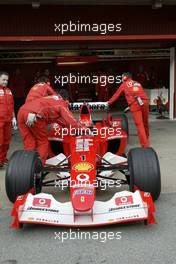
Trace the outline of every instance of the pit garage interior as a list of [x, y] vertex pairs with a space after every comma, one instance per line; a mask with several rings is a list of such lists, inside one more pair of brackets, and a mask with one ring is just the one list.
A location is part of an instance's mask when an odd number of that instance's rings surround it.
[[[157, 106], [156, 102], [157, 96], [162, 96], [164, 99], [164, 103], [167, 103], [169, 96], [169, 83], [170, 61], [170, 49], [148, 48], [138, 48], [134, 49], [128, 48], [125, 49], [112, 47], [107, 47], [106, 43], [99, 45], [87, 46], [86, 50], [82, 50], [79, 45], [73, 50], [68, 47], [66, 51], [63, 47], [57, 48], [49, 47], [49, 46], [43, 49], [41, 47], [33, 46], [29, 49], [15, 49], [15, 47], [6, 47], [4, 51], [3, 48], [0, 52], [1, 64], [1, 68], [9, 72], [12, 77], [10, 80], [10, 85], [15, 97], [16, 95], [14, 90], [13, 92], [13, 81], [15, 72], [20, 68], [21, 76], [25, 81], [22, 95], [25, 96], [30, 88], [34, 84], [37, 72], [40, 72], [40, 74], [48, 69], [50, 79], [53, 87], [59, 92], [67, 91], [66, 96], [72, 101], [97, 101], [96, 90], [96, 83], [77, 83], [75, 96], [72, 91], [70, 91], [67, 84], [61, 84], [57, 79], [59, 75], [65, 76], [71, 73], [77, 76], [89, 76], [98, 75], [99, 70], [103, 71], [102, 75], [108, 76], [106, 75], [120, 76], [124, 72], [129, 71], [133, 73], [134, 78], [138, 79], [139, 70], [142, 68], [149, 72], [150, 77], [153, 73], [158, 76], [157, 77], [155, 88], [153, 83], [147, 82], [144, 85], [150, 99], [151, 109], [152, 113], [157, 113]], [[108, 99], [112, 96], [120, 84], [114, 83], [108, 86]], [[122, 96], [120, 100], [115, 109], [122, 110], [126, 107], [125, 99]], [[67, 58], [66, 64], [62, 62], [63, 58]], [[71, 88], [75, 90], [75, 85], [72, 84]]]
[[[175, 175], [176, 139], [175, 135], [176, 127], [176, 54], [175, 50], [176, 42], [176, 0], [56, 0], [0, 0], [0, 70], [9, 72], [12, 85], [12, 90], [18, 107], [23, 101], [30, 88], [34, 83], [38, 70], [41, 74], [48, 68], [52, 86], [59, 91], [62, 87], [55, 81], [55, 77], [61, 74], [76, 73], [92, 74], [102, 70], [107, 74], [121, 74], [125, 71], [131, 71], [136, 79], [141, 66], [150, 76], [152, 68], [157, 79], [156, 86], [148, 82], [145, 88], [150, 99], [150, 143], [157, 153], [159, 158], [162, 182], [162, 191], [160, 199], [156, 203], [156, 216], [158, 224], [151, 228], [138, 224], [129, 224], [92, 229], [91, 231], [105, 232], [112, 231], [122, 231], [122, 239], [105, 243], [106, 251], [99, 241], [68, 240], [62, 244], [54, 238], [54, 231], [66, 231], [67, 229], [54, 229], [50, 227], [38, 226], [31, 226], [22, 231], [17, 232], [9, 228], [11, 221], [10, 213], [12, 206], [7, 197], [5, 187], [5, 179], [6, 167], [0, 169], [0, 224], [1, 235], [0, 246], [1, 250], [0, 263], [40, 263], [42, 258], [42, 263], [73, 263], [118, 263], [128, 263], [130, 258], [130, 264], [143, 263], [176, 263], [175, 248], [175, 223], [176, 179]], [[54, 31], [54, 24], [65, 23], [69, 21], [88, 23], [122, 23], [122, 32], [103, 35], [96, 32], [82, 33], [70, 33], [61, 35]], [[76, 99], [77, 101], [86, 99], [96, 101], [95, 85], [90, 84], [86, 85], [81, 84]], [[139, 147], [139, 143], [136, 128], [128, 111], [129, 125], [129, 138], [126, 153], [132, 148]], [[12, 132], [12, 138], [8, 155], [8, 159], [15, 150], [23, 149], [22, 141], [18, 130]], [[25, 83], [24, 88], [20, 96], [13, 89], [14, 72], [19, 68]], [[68, 190], [62, 190], [44, 187], [43, 191], [49, 192], [61, 202], [68, 201], [69, 197]], [[169, 119], [157, 119], [159, 115], [156, 104], [156, 96], [163, 96], [163, 104], [168, 103], [167, 111], [163, 111], [163, 115]], [[97, 190], [97, 198], [102, 201], [109, 200], [117, 188], [105, 191]], [[123, 111], [126, 106], [126, 102], [123, 96], [112, 106], [111, 111]], [[110, 85], [109, 95], [110, 97], [119, 85]], [[22, 100], [18, 102], [17, 98], [22, 96]], [[90, 231], [86, 227], [83, 231]], [[46, 250], [41, 249], [42, 244]], [[64, 60], [69, 63], [64, 65]]]
[[[103, 71], [103, 75], [121, 75], [124, 71], [128, 71], [132, 72], [134, 79], [138, 79], [138, 74], [142, 71], [147, 77], [147, 82], [143, 85], [150, 99], [151, 110], [157, 117], [157, 100], [159, 95], [160, 102], [163, 106], [164, 116], [174, 120], [176, 114], [175, 101], [175, 41], [176, 37], [175, 26], [175, 1], [144, 1], [139, 7], [139, 2], [135, 0], [135, 4], [130, 1], [118, 1], [111, 3], [104, 1], [101, 6], [99, 0], [88, 4], [80, 5], [79, 1], [76, 3], [57, 1], [38, 1], [34, 2], [24, 1], [12, 1], [17, 5], [11, 6], [12, 2], [9, 0], [1, 3], [2, 15], [0, 19], [3, 24], [0, 34], [0, 68], [9, 72], [11, 86], [15, 99], [20, 97], [22, 103], [31, 86], [33, 86], [37, 74], [42, 73], [47, 69], [52, 86], [57, 90], [67, 90], [71, 100], [75, 101], [88, 100], [97, 101], [95, 84], [78, 84], [76, 88], [72, 84], [70, 92], [67, 84], [63, 87], [57, 82], [55, 77], [71, 73], [83, 75], [97, 75], [99, 71]], [[55, 31], [55, 26], [68, 20], [73, 22], [94, 23], [120, 23], [122, 30], [119, 32], [104, 35], [93, 32], [83, 33], [77, 32], [76, 33], [71, 32], [66, 35], [61, 35]], [[13, 87], [14, 76], [17, 69], [20, 69], [24, 83], [22, 91], [16, 93]], [[124, 98], [122, 96], [120, 101], [114, 105], [115, 109], [123, 110], [126, 105]], [[115, 92], [119, 84], [113, 84], [108, 86], [108, 99]], [[77, 90], [75, 96], [71, 95], [75, 89]], [[15, 14], [14, 10], [18, 11], [18, 18]], [[7, 19], [7, 11], [11, 20]], [[149, 79], [156, 78], [153, 82]], [[164, 16], [166, 23], [162, 20]], [[18, 110], [19, 104], [16, 105]]]

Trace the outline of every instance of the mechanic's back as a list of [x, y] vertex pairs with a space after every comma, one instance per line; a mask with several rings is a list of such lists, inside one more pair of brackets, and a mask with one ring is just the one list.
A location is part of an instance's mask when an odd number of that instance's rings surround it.
[[34, 100], [40, 98], [51, 95], [57, 95], [55, 91], [54, 91], [50, 85], [48, 77], [44, 76], [40, 76], [38, 79], [37, 85], [36, 83], [30, 90], [26, 98], [26, 101], [24, 102], [29, 102]]
[[35, 113], [39, 119], [40, 118], [44, 119], [49, 123], [56, 122], [57, 119], [61, 116], [65, 119], [66, 123], [77, 127], [77, 122], [73, 117], [72, 113], [68, 110], [67, 106], [69, 104], [60, 97], [55, 95], [53, 96], [48, 96], [37, 99], [36, 100], [27, 102], [21, 107], [19, 112], [23, 111], [33, 113]]

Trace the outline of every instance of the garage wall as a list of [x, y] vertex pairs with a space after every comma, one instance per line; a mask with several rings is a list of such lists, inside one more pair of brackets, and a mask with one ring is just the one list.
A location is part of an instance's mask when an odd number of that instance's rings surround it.
[[[99, 62], [94, 64], [74, 67], [58, 67], [55, 63], [45, 64], [40, 63], [36, 64], [4, 64], [0, 65], [0, 70], [8, 71], [11, 77], [17, 68], [21, 69], [22, 74], [26, 81], [26, 88], [25, 86], [26, 93], [33, 84], [34, 76], [39, 69], [41, 73], [45, 69], [49, 69], [51, 74], [51, 80], [52, 84], [55, 88], [59, 88], [59, 84], [54, 84], [54, 76], [63, 75], [67, 73], [72, 72], [76, 73], [78, 72], [84, 74], [96, 73], [96, 71], [100, 69], [104, 69], [105, 73], [109, 74], [113, 73], [119, 75], [126, 71], [131, 71], [135, 80], [140, 65], [142, 65], [147, 72], [150, 73], [150, 68], [153, 67], [158, 80], [162, 82], [166, 87], [169, 87], [169, 60], [132, 60], [134, 61], [129, 61]], [[112, 94], [117, 87], [113, 84], [114, 88], [112, 91]]]
[[[67, 22], [71, 20], [77, 23], [78, 19], [81, 23], [122, 23], [122, 31], [115, 34], [120, 34], [124, 35], [129, 34], [176, 34], [176, 21], [175, 17], [176, 11], [176, 7], [166, 7], [156, 10], [152, 10], [151, 7], [143, 7], [103, 6], [42, 6], [38, 9], [32, 9], [31, 5], [27, 6], [19, 6], [0, 6], [0, 36], [19, 36], [17, 35], [40, 36], [42, 35], [49, 36], [57, 35], [54, 31], [54, 24]], [[94, 35], [91, 32], [90, 35]]]

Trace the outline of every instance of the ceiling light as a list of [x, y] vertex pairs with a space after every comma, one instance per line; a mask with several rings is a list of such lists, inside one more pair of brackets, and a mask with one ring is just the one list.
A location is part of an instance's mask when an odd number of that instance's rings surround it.
[[38, 9], [40, 6], [40, 2], [32, 2], [32, 8], [34, 9]]
[[162, 7], [162, 0], [154, 0], [152, 5], [152, 9], [158, 9]]
[[57, 57], [56, 59], [57, 65], [67, 66], [72, 65], [79, 65], [84, 64], [93, 63], [97, 61], [97, 57], [95, 56], [67, 56], [63, 57]]

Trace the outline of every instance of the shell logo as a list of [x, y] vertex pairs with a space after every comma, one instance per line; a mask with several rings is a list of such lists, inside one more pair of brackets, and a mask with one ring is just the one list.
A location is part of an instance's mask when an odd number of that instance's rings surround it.
[[73, 169], [77, 172], [81, 172], [79, 171], [86, 172], [90, 171], [94, 168], [93, 164], [92, 164], [88, 162], [82, 162], [75, 164], [73, 167]]

